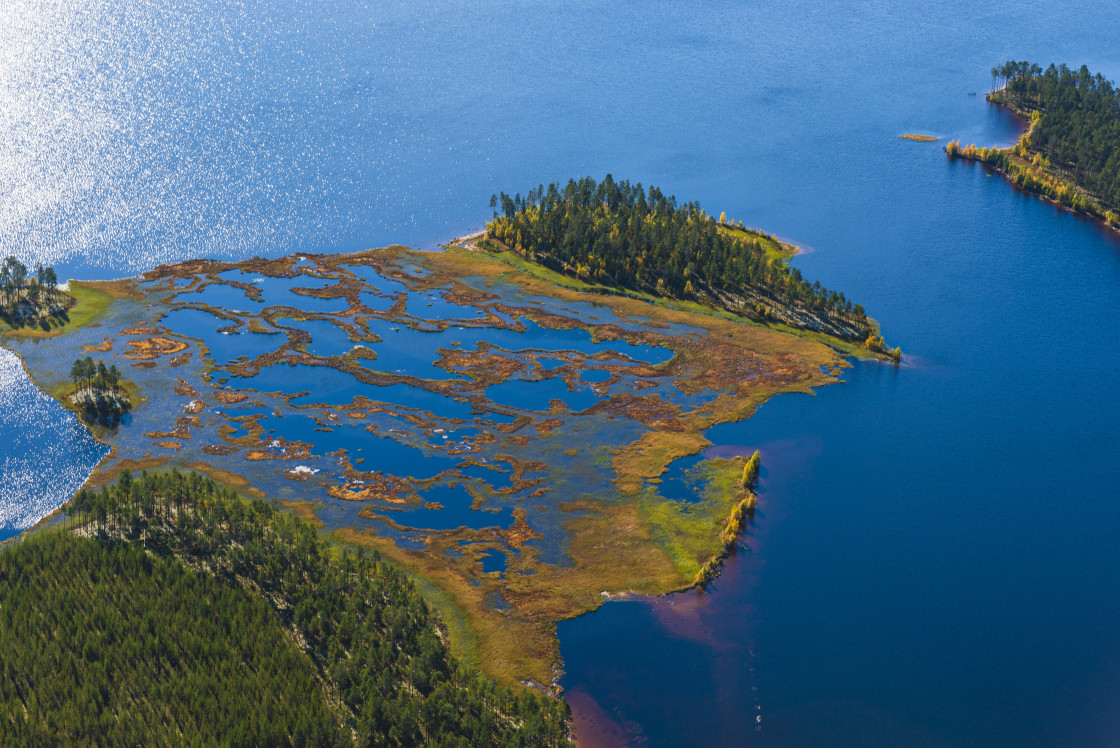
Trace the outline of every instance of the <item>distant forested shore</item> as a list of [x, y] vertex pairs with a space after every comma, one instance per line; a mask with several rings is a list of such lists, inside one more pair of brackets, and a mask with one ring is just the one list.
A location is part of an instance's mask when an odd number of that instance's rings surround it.
[[1013, 110], [1030, 123], [1029, 129], [1013, 147], [1005, 149], [964, 146], [958, 141], [948, 143], [946, 150], [950, 157], [981, 161], [999, 170], [1019, 187], [1050, 199], [1071, 210], [1093, 216], [1120, 230], [1120, 90], [1098, 73], [1093, 76], [1085, 65], [1075, 72], [1064, 65], [1051, 65], [1046, 69], [1028, 62], [1010, 61], [991, 70], [994, 90], [987, 96], [990, 101]]

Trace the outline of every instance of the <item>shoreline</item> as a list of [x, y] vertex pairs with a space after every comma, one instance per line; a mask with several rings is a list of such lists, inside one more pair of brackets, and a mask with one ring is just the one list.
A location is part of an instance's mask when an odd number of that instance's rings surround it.
[[[65, 410], [73, 414], [91, 439], [109, 450], [90, 471], [76, 491], [57, 507], [31, 525], [8, 538], [0, 541], [0, 548], [23, 541], [29, 536], [58, 520], [65, 508], [73, 499], [74, 495], [88, 484], [89, 479], [98, 472], [107, 461], [112, 459], [116, 452], [115, 447], [100, 437], [82, 417], [80, 411], [72, 404], [60, 399], [43, 385], [32, 373], [25, 359], [18, 350], [4, 344], [5, 338], [10, 331], [0, 332], [0, 347], [12, 354], [19, 362], [29, 382], [41, 393], [45, 395]], [[58, 332], [59, 336], [66, 332]], [[96, 319], [95, 315], [91, 320]]]
[[[979, 163], [999, 174], [1014, 187], [1070, 213], [1094, 220], [1112, 231], [1120, 233], [1120, 216], [1079, 185], [1055, 174], [1046, 167], [1037, 166], [1016, 151], [1037, 154], [1029, 145], [1034, 126], [1032, 114], [996, 97], [1006, 86], [988, 93], [985, 99], [991, 104], [1012, 113], [1027, 126], [1013, 145], [1006, 147], [977, 148], [973, 143], [962, 148], [960, 140], [950, 141], [943, 149], [950, 159]], [[1047, 190], [1055, 192], [1057, 197], [1047, 194]]]
[[[359, 255], [378, 262], [412, 261], [431, 271], [419, 281], [421, 287], [451, 288], [469, 273], [506, 280], [529, 291], [558, 301], [582, 299], [607, 306], [623, 317], [645, 314], [664, 321], [690, 322], [737, 342], [726, 351], [706, 348], [707, 344], [674, 351], [673, 378], [685, 382], [697, 356], [724, 371], [718, 360], [743, 346], [750, 351], [790, 350], [805, 360], [795, 365], [801, 376], [785, 382], [744, 392], [720, 404], [716, 412], [688, 426], [687, 433], [672, 437], [651, 426], [650, 439], [616, 446], [612, 472], [618, 476], [617, 502], [559, 502], [565, 529], [570, 538], [572, 556], [585, 566], [574, 573], [537, 559], [535, 551], [520, 544], [536, 532], [520, 518], [514, 529], [520, 554], [508, 558], [509, 579], [471, 589], [470, 557], [454, 567], [430, 555], [443, 546], [424, 554], [399, 547], [389, 535], [376, 534], [363, 524], [322, 531], [335, 541], [380, 549], [390, 560], [431, 586], [425, 596], [457, 634], [452, 635], [452, 649], [501, 680], [532, 680], [556, 687], [561, 671], [554, 623], [591, 612], [617, 592], [660, 597], [701, 587], [718, 573], [720, 562], [736, 549], [740, 536], [726, 537], [744, 498], [728, 488], [741, 471], [741, 461], [715, 461], [696, 517], [672, 508], [672, 502], [642, 487], [649, 477], [663, 474], [675, 460], [702, 452], [707, 440], [692, 438], [716, 423], [750, 418], [760, 404], [783, 392], [805, 391], [834, 381], [810, 363], [826, 359], [837, 365], [853, 352], [840, 352], [815, 337], [794, 335], [794, 330], [754, 324], [742, 318], [703, 312], [697, 305], [684, 309], [626, 295], [603, 295], [527, 274], [488, 252], [473, 252], [460, 246], [441, 253], [419, 253], [403, 249], [313, 256], [327, 266]], [[83, 487], [95, 476], [112, 474], [108, 464], [136, 456], [118, 451], [110, 435], [99, 435], [82, 420], [90, 436], [111, 449], [85, 479]], [[512, 615], [489, 610], [484, 593], [508, 590], [515, 605]], [[162, 276], [198, 272], [205, 274], [255, 261], [249, 260], [201, 269], [181, 265], [148, 271]], [[52, 524], [71, 499], [13, 538], [19, 540]], [[34, 376], [19, 349], [12, 348], [33, 385], [67, 407]], [[279, 267], [285, 259], [258, 261]], [[464, 534], [450, 532], [451, 541]]]
[[[550, 282], [557, 286], [577, 292], [620, 297], [642, 301], [663, 309], [709, 316], [795, 335], [802, 338], [819, 342], [844, 355], [863, 360], [874, 360], [901, 364], [901, 356], [892, 355], [891, 350], [882, 340], [880, 323], [868, 315], [872, 335], [879, 338], [881, 349], [869, 348], [862, 339], [845, 338], [827, 331], [796, 325], [782, 319], [760, 320], [741, 314], [728, 307], [665, 296], [655, 296], [647, 292], [589, 283], [556, 272], [537, 262], [519, 257], [509, 250], [494, 252], [480, 245], [480, 241], [488, 237], [485, 230], [447, 244], [444, 249], [457, 246], [468, 251], [486, 254], [508, 265], [515, 271], [526, 272], [525, 265], [548, 274]], [[780, 248], [772, 254], [785, 262], [800, 254], [807, 254], [802, 247], [787, 240], [755, 230], [722, 223], [720, 227], [729, 231], [746, 232], [764, 236]]]

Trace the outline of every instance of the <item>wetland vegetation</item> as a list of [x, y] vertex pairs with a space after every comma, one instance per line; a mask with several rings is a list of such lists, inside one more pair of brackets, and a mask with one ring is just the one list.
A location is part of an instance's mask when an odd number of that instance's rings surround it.
[[1120, 91], [1099, 73], [1093, 76], [1085, 65], [1075, 71], [1064, 65], [1051, 65], [1046, 69], [1028, 62], [1010, 61], [991, 69], [994, 89], [987, 97], [990, 101], [1012, 110], [1029, 122], [1029, 128], [1012, 148], [987, 148], [950, 142], [946, 149], [950, 157], [981, 161], [1003, 173], [1020, 188], [1047, 198], [1071, 210], [1097, 218], [1120, 230]]
[[[137, 393], [128, 423], [102, 437], [114, 450], [88, 481], [90, 488], [110, 484], [126, 470], [177, 468], [199, 471], [249, 497], [275, 497], [341, 546], [375, 551], [402, 571], [447, 626], [447, 646], [463, 667], [477, 667], [501, 684], [532, 683], [553, 693], [561, 668], [555, 634], [556, 622], [596, 609], [610, 592], [661, 593], [710, 583], [751, 519], [759, 457], [703, 458], [707, 428], [748, 417], [768, 398], [835, 382], [845, 363], [836, 350], [814, 339], [691, 299], [663, 303], [650, 294], [617, 294], [495, 246], [486, 251], [469, 241], [436, 254], [393, 247], [348, 255], [309, 255], [232, 263], [196, 261], [155, 268], [138, 279], [72, 286], [99, 301], [97, 321], [41, 340], [11, 340], [36, 382], [58, 398], [103, 376], [106, 387], [124, 370]], [[664, 216], [724, 248], [749, 244], [756, 268], [769, 268], [788, 285], [798, 276], [782, 269], [789, 246], [726, 222], [710, 222], [694, 212]], [[152, 515], [166, 525], [180, 510], [141, 497], [138, 511], [108, 533], [151, 546]], [[679, 460], [696, 460], [684, 497], [663, 494], [660, 478]], [[101, 528], [101, 494], [85, 493], [73, 505], [94, 533]], [[813, 304], [849, 306], [846, 299], [812, 290]], [[83, 371], [58, 369], [77, 355]]]

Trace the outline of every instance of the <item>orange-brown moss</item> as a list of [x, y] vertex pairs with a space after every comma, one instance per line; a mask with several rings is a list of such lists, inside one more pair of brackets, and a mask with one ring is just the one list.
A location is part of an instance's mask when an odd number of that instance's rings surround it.
[[250, 395], [245, 393], [225, 391], [216, 391], [214, 394], [215, 399], [224, 404], [235, 404], [243, 402], [250, 399]]
[[200, 449], [205, 453], [217, 456], [226, 456], [234, 454], [241, 450], [239, 447], [227, 445], [206, 444]]
[[361, 482], [349, 482], [342, 486], [332, 486], [328, 488], [328, 493], [333, 497], [348, 501], [365, 502], [377, 500], [396, 504], [413, 503], [418, 500], [407, 482], [399, 478], [379, 472], [366, 473], [367, 478]]
[[103, 340], [100, 344], [94, 345], [82, 346], [82, 351], [93, 352], [109, 352], [113, 350], [115, 341], [115, 338], [110, 337]]
[[238, 490], [242, 493], [255, 498], [265, 498], [266, 494], [262, 491], [252, 486], [248, 479], [239, 474], [217, 468], [207, 463], [199, 462], [187, 462], [184, 466], [205, 474], [215, 480]]
[[187, 343], [159, 336], [154, 336], [145, 339], [128, 341], [127, 345], [133, 350], [124, 354], [126, 358], [141, 360], [152, 360], [158, 357], [182, 352], [188, 347]]

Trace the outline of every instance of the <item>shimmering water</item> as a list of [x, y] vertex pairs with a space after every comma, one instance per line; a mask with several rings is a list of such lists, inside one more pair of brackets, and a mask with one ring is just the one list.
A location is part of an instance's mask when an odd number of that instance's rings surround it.
[[5, 540], [33, 524], [80, 488], [90, 472], [109, 450], [90, 439], [88, 432], [75, 416], [59, 407], [57, 402], [39, 390], [29, 379], [19, 359], [9, 351], [0, 348], [0, 433], [5, 441], [0, 451], [0, 539]]
[[[1120, 247], [1115, 236], [1023, 195], [974, 166], [947, 163], [937, 146], [896, 140], [914, 131], [984, 143], [1010, 142], [1018, 125], [982, 102], [990, 66], [1010, 57], [1081, 64], [1120, 78], [1114, 3], [809, 3], [503, 4], [247, 2], [14, 2], [0, 9], [0, 252], [56, 263], [64, 275], [114, 277], [170, 259], [361, 248], [400, 240], [428, 247], [482, 224], [490, 192], [608, 171], [671, 191], [805, 245], [801, 271], [863, 303], [912, 358], [900, 371], [862, 364], [817, 397], [780, 397], [749, 423], [711, 434], [719, 446], [763, 450], [763, 501], [746, 543], [708, 597], [616, 604], [559, 628], [569, 688], [585, 736], [594, 733], [652, 745], [1112, 745], [1120, 741], [1120, 589], [1117, 335]], [[9, 527], [24, 525], [58, 502], [101, 453], [13, 368], [2, 380], [3, 514]]]

